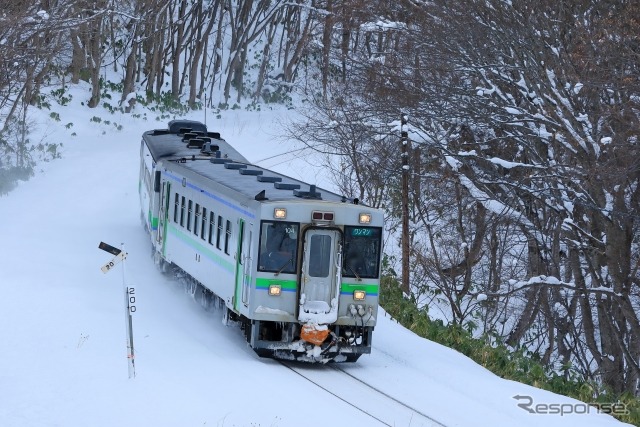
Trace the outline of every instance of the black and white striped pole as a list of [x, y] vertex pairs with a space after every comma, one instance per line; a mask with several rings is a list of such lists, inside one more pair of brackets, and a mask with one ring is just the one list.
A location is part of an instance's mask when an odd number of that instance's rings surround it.
[[127, 341], [126, 339], [129, 378], [135, 378], [135, 359], [132, 324], [132, 316], [136, 311], [136, 300], [135, 287], [126, 285], [125, 266], [125, 261], [127, 254], [124, 250], [124, 244], [121, 244], [122, 249], [118, 249], [101, 241], [99, 248], [116, 256], [104, 265], [101, 269], [105, 274], [114, 268], [116, 264], [122, 262], [122, 282], [124, 291], [125, 303], [125, 315], [126, 331]]

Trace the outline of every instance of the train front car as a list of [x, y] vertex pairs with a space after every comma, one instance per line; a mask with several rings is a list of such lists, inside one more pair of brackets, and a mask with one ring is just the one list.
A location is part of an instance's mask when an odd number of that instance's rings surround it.
[[370, 353], [378, 306], [383, 218], [382, 212], [336, 194], [250, 163], [216, 132], [209, 132], [203, 123], [185, 120], [174, 120], [165, 128], [143, 133], [140, 155], [140, 198], [143, 224], [150, 234], [155, 262], [164, 270], [179, 270], [181, 276], [188, 276], [194, 296], [207, 307], [225, 305], [225, 318], [240, 324], [251, 347], [261, 356], [313, 362], [356, 361], [360, 355]]
[[264, 202], [261, 207], [261, 219], [257, 236], [258, 252], [255, 258], [255, 280], [254, 295], [245, 295], [246, 301], [250, 302], [249, 312], [253, 313], [248, 339], [252, 347], [259, 355], [287, 359], [313, 362], [342, 361], [356, 361], [360, 355], [371, 353], [372, 333], [376, 323], [378, 304], [383, 216], [379, 210], [347, 202], [329, 202], [312, 200], [316, 189], [310, 187], [310, 201]]

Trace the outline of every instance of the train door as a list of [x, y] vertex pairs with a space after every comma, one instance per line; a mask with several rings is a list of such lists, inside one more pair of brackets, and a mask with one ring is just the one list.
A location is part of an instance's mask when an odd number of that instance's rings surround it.
[[241, 302], [246, 307], [248, 303], [248, 296], [251, 280], [251, 253], [252, 223], [247, 227], [244, 219], [239, 219], [239, 224], [238, 241], [236, 261], [236, 283], [234, 295], [234, 308], [239, 311]]
[[251, 289], [252, 269], [252, 232], [253, 224], [250, 223], [247, 228], [249, 229], [244, 231], [245, 236], [243, 246], [243, 250], [247, 253], [243, 261], [243, 274], [242, 297], [242, 301], [245, 306], [249, 305], [248, 304], [249, 296], [249, 290]]
[[304, 322], [313, 321], [320, 323], [331, 323], [337, 321], [337, 302], [340, 273], [339, 265], [341, 256], [340, 252], [341, 240], [339, 230], [312, 229], [305, 232], [303, 262], [301, 272], [301, 286], [300, 295], [299, 320]]

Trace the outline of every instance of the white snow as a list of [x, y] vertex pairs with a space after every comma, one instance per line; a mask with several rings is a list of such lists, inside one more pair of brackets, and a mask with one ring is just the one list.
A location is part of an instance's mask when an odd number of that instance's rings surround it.
[[[150, 259], [150, 243], [139, 222], [138, 189], [138, 155], [141, 132], [166, 126], [167, 119], [146, 121], [99, 110], [56, 108], [62, 119], [58, 124], [47, 121], [47, 111], [31, 117], [51, 142], [64, 142], [63, 159], [42, 165], [44, 170], [0, 200], [0, 343], [0, 427], [224, 426], [373, 426], [376, 421], [272, 360], [256, 357], [237, 327], [221, 325], [219, 311], [206, 312], [178, 286], [176, 280], [161, 274]], [[373, 353], [345, 366], [345, 370], [448, 426], [623, 426], [609, 415], [534, 415], [519, 407], [514, 395], [530, 396], [536, 404], [569, 404], [575, 400], [499, 378], [457, 352], [418, 337], [389, 319], [381, 309], [373, 339]], [[291, 149], [274, 141], [278, 111], [248, 112], [223, 112], [221, 120], [209, 120], [209, 128], [218, 132], [251, 159], [259, 159]], [[126, 283], [136, 286], [137, 310], [133, 323], [137, 378], [128, 380], [121, 267], [104, 275], [99, 268], [113, 256], [97, 248], [101, 240], [116, 246], [126, 244]], [[276, 167], [290, 175], [324, 176], [322, 171], [309, 171], [308, 158], [292, 162], [284, 155]], [[122, 130], [88, 121], [98, 114], [122, 125]], [[336, 390], [345, 387], [347, 376], [336, 376], [332, 385]], [[418, 425], [397, 420], [397, 427]], [[315, 371], [329, 367], [301, 367]], [[71, 130], [60, 123], [74, 122]], [[203, 119], [199, 113], [187, 118]], [[74, 99], [86, 99], [80, 93]]]
[[256, 314], [268, 314], [285, 315], [289, 316], [292, 314], [283, 310], [266, 307], [262, 306], [258, 306], [255, 311]]

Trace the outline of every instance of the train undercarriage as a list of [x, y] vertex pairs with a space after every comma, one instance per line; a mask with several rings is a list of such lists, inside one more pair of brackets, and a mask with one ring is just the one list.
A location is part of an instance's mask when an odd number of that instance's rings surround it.
[[262, 321], [248, 318], [238, 314], [227, 308], [224, 301], [185, 272], [174, 264], [169, 264], [161, 258], [154, 257], [155, 263], [163, 273], [172, 273], [184, 287], [186, 292], [190, 295], [206, 310], [219, 310], [223, 312], [222, 320], [225, 325], [237, 324], [243, 333], [248, 343], [258, 356], [262, 357], [313, 363], [342, 362], [356, 362], [362, 354], [370, 354], [373, 331], [374, 327], [354, 324], [350, 325], [321, 325], [320, 329], [327, 329], [326, 337], [321, 342], [309, 338], [305, 342], [303, 330], [306, 326], [299, 323], [289, 322]]
[[[320, 325], [321, 329], [325, 331], [324, 338], [321, 342], [315, 337], [306, 337], [303, 331], [307, 325], [290, 322], [277, 322], [254, 320], [249, 319], [243, 316], [237, 316], [247, 341], [256, 353], [261, 357], [270, 357], [280, 359], [315, 363], [338, 362], [355, 362], [361, 355], [370, 353], [373, 327], [338, 325]], [[311, 329], [318, 326], [310, 325]]]

